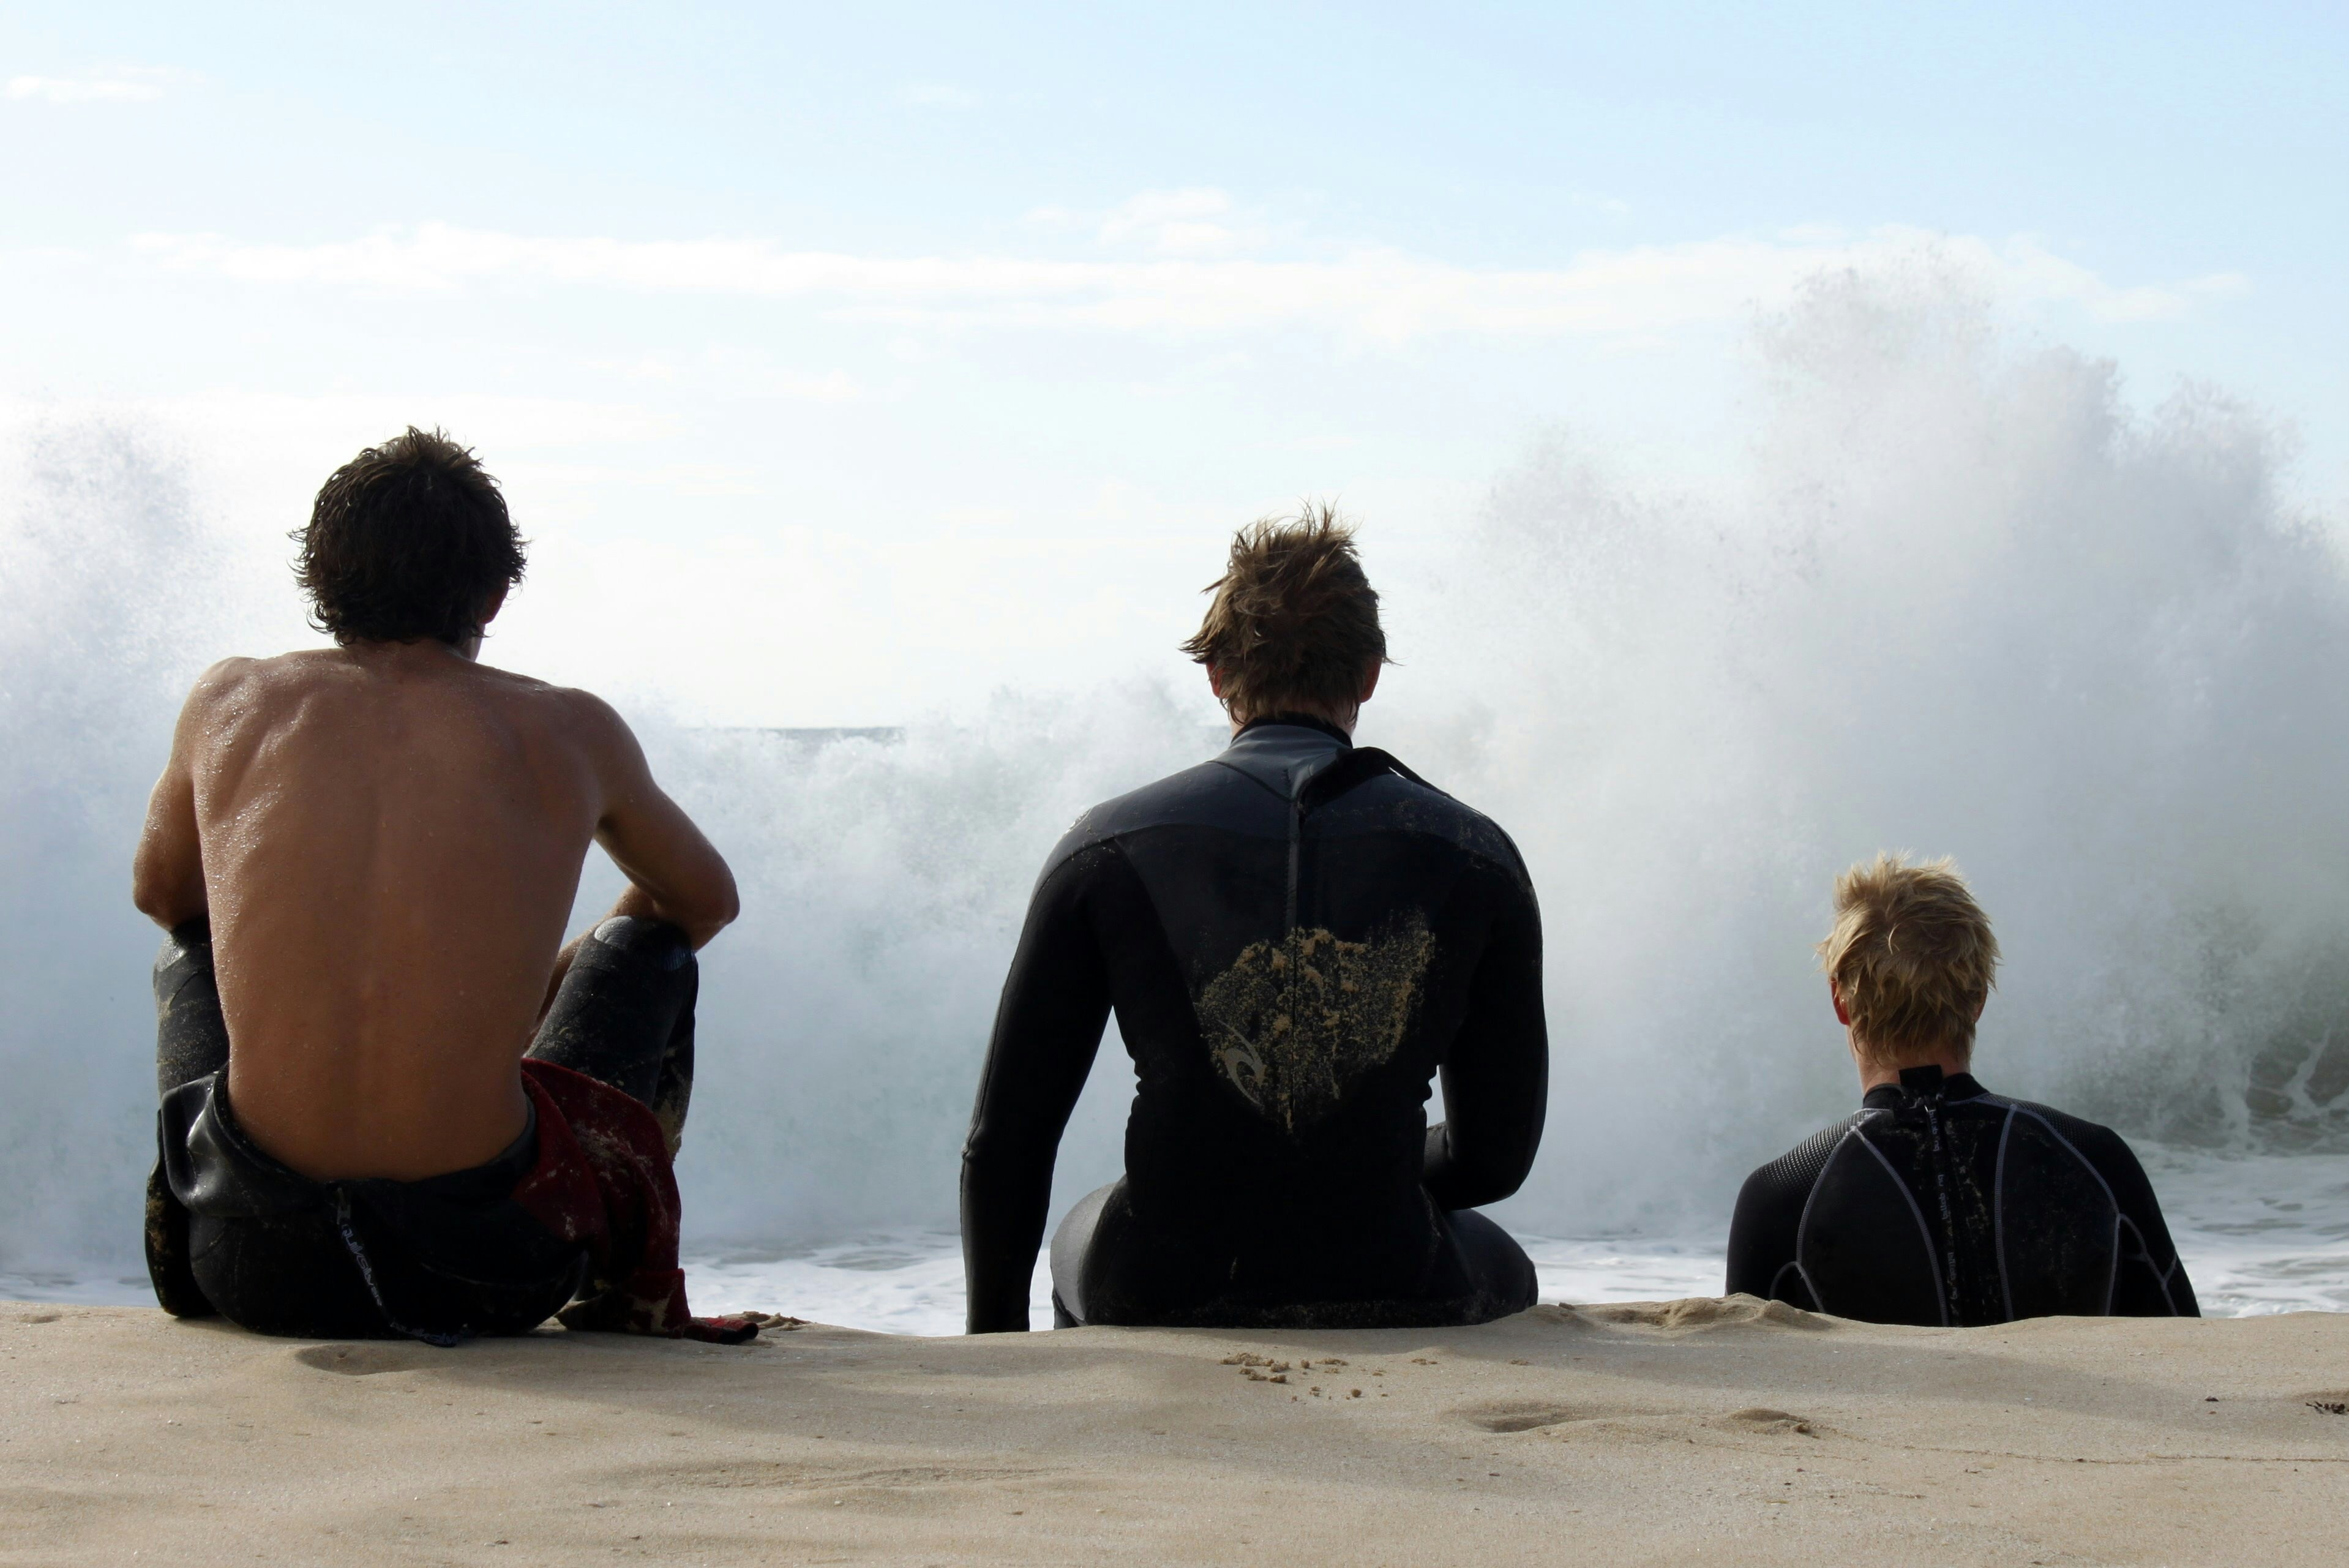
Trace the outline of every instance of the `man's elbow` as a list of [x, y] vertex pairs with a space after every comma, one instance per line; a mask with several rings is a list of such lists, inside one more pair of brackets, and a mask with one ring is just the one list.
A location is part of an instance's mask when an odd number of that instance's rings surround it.
[[130, 899], [137, 909], [168, 931], [207, 913], [201, 883], [190, 884], [186, 879], [157, 876], [150, 868], [140, 867], [134, 869]]
[[729, 874], [702, 891], [688, 908], [663, 910], [662, 915], [685, 930], [692, 945], [698, 951], [740, 916], [740, 900], [736, 886]]
[[734, 923], [740, 917], [741, 902], [738, 888], [730, 875], [725, 881], [719, 895], [714, 901], [711, 915], [714, 932]]
[[1500, 1152], [1479, 1147], [1474, 1141], [1464, 1150], [1454, 1132], [1445, 1138], [1440, 1163], [1430, 1168], [1428, 1183], [1432, 1194], [1447, 1210], [1480, 1208], [1515, 1196], [1530, 1172], [1535, 1150]]
[[1467, 1199], [1455, 1207], [1479, 1208], [1502, 1201], [1513, 1196], [1519, 1190], [1531, 1168], [1528, 1160], [1506, 1166], [1461, 1170], [1459, 1186]]

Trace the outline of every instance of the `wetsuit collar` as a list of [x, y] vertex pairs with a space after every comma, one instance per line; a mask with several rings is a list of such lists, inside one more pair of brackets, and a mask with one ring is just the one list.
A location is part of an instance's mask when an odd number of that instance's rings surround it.
[[1259, 716], [1245, 723], [1235, 736], [1235, 741], [1261, 727], [1272, 726], [1312, 729], [1350, 748], [1352, 742], [1348, 732], [1326, 720], [1313, 715], [1293, 712], [1281, 712]]
[[1286, 801], [1295, 802], [1309, 781], [1352, 748], [1341, 731], [1305, 716], [1277, 714], [1249, 722], [1217, 762], [1246, 775]]
[[1913, 1096], [1930, 1095], [1936, 1086], [1946, 1101], [1962, 1101], [1978, 1097], [1989, 1092], [1970, 1072], [1942, 1076], [1937, 1069], [1912, 1069], [1903, 1074], [1903, 1083], [1881, 1085], [1868, 1091], [1862, 1101], [1866, 1108], [1897, 1109], [1909, 1103]]

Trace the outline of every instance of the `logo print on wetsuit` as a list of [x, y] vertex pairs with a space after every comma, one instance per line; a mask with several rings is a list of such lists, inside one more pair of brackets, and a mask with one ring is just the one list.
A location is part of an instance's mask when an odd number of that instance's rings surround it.
[[1322, 929], [1291, 930], [1281, 941], [1254, 943], [1203, 990], [1198, 1009], [1204, 1036], [1218, 1072], [1257, 1111], [1293, 1134], [1328, 1117], [1357, 1078], [1392, 1058], [1411, 1023], [1434, 944], [1423, 919], [1415, 913], [1398, 930], [1365, 942], [1346, 942]]

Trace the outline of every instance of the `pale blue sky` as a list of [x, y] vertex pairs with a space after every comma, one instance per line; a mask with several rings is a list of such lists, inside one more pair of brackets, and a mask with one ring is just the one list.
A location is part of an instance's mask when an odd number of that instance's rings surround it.
[[2339, 252], [2349, 231], [2349, 11], [2338, 6], [1043, 7], [148, 6], [26, 3], [0, 18], [0, 400], [16, 423], [105, 410], [149, 421], [185, 447], [225, 528], [274, 553], [326, 467], [404, 421], [445, 421], [503, 473], [540, 555], [501, 652], [558, 677], [667, 692], [698, 718], [810, 723], [889, 721], [1008, 683], [1068, 683], [1127, 668], [1164, 671], [1227, 527], [1304, 493], [1341, 496], [1395, 563], [1428, 557], [1541, 430], [1565, 423], [1640, 472], [1703, 481], [1736, 448], [1742, 334], [1810, 268], [1943, 250], [2031, 332], [2116, 358], [2138, 400], [2202, 379], [2267, 405], [2303, 436], [2302, 488], [2325, 506], [2349, 493], [2349, 334]]

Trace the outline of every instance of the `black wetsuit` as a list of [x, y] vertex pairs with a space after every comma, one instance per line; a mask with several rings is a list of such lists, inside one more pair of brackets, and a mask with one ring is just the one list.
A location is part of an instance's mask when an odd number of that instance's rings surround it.
[[[419, 1180], [311, 1181], [254, 1147], [238, 1126], [226, 1093], [229, 1043], [214, 978], [209, 927], [199, 919], [167, 938], [153, 973], [159, 1016], [159, 1163], [149, 1188], [146, 1248], [158, 1301], [177, 1316], [220, 1314], [257, 1332], [333, 1337], [411, 1336], [446, 1343], [475, 1335], [527, 1332], [569, 1303], [587, 1275], [586, 1251], [558, 1238], [510, 1197], [538, 1158], [537, 1114], [508, 1149], [481, 1167]], [[667, 923], [622, 918], [605, 920], [584, 941], [529, 1054], [590, 1076], [649, 1105], [674, 1147], [689, 1101], [698, 966], [683, 931]]]
[[[1516, 1243], [1472, 1209], [1515, 1192], [1532, 1163], [1546, 1112], [1547, 1054], [1537, 902], [1516, 847], [1494, 823], [1326, 725], [1286, 718], [1250, 725], [1222, 756], [1085, 813], [1052, 854], [1040, 877], [1002, 997], [964, 1159], [963, 1220], [972, 1332], [1024, 1327], [1058, 1142], [1089, 1072], [1112, 1007], [1139, 1079], [1125, 1137], [1126, 1177], [1076, 1206], [1053, 1244], [1054, 1296], [1063, 1323], [1365, 1325], [1481, 1322], [1532, 1304], [1535, 1272]], [[1427, 1127], [1429, 1081], [1441, 1070], [1449, 1122]]]
[[2199, 1307], [2147, 1179], [2127, 1145], [2113, 1131], [2048, 1107], [1990, 1094], [1968, 1074], [1949, 1077], [1932, 1066], [1903, 1072], [1901, 1084], [1869, 1090], [1859, 1112], [1754, 1172], [1743, 1188], [1732, 1223], [1726, 1289], [1869, 1323], [1973, 1326], [2048, 1315], [2199, 1316]]

